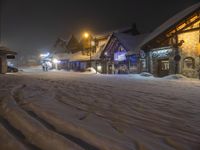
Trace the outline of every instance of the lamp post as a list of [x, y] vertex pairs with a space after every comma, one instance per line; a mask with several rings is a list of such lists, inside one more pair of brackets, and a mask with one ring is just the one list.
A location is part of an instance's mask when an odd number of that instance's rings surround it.
[[92, 67], [91, 62], [91, 57], [92, 53], [91, 55], [92, 51], [92, 46], [95, 46], [95, 42], [91, 40], [93, 39], [92, 38], [91, 34], [90, 34], [87, 32], [86, 31], [83, 35], [83, 38], [87, 40], [89, 40], [89, 54], [90, 58], [89, 63], [89, 67]]

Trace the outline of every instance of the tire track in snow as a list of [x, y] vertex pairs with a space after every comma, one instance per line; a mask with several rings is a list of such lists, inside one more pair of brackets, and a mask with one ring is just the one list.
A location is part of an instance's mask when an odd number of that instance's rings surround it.
[[30, 143], [26, 140], [26, 138], [21, 131], [20, 131], [11, 125], [4, 117], [0, 116], [0, 122], [3, 127], [12, 135], [28, 149], [31, 150], [41, 150], [40, 148]]
[[44, 126], [50, 130], [51, 130], [63, 136], [69, 140], [77, 144], [86, 150], [99, 150], [98, 148], [94, 147], [95, 146], [89, 144], [81, 139], [78, 138], [68, 134], [57, 131], [55, 127], [40, 117], [32, 111], [28, 111], [28, 110], [21, 108], [25, 111], [32, 117], [36, 119], [44, 125]]
[[12, 93], [13, 97], [16, 102], [20, 107], [23, 110], [31, 117], [38, 121], [48, 129], [64, 137], [68, 140], [69, 140], [74, 143], [78, 145], [84, 149], [87, 150], [99, 150], [98, 148], [86, 142], [79, 138], [66, 133], [63, 133], [56, 130], [56, 128], [45, 120], [40, 117], [35, 113], [32, 111], [27, 110], [21, 106], [25, 105], [23, 104], [25, 103], [21, 103], [20, 104], [21, 100], [19, 97], [19, 90], [20, 90], [26, 87], [26, 85], [22, 85], [22, 86], [15, 88]]

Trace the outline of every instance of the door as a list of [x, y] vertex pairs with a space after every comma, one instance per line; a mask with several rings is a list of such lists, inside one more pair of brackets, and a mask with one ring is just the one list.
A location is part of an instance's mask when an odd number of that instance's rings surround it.
[[164, 59], [162, 60], [158, 60], [158, 75], [159, 77], [163, 77], [169, 75], [169, 59]]

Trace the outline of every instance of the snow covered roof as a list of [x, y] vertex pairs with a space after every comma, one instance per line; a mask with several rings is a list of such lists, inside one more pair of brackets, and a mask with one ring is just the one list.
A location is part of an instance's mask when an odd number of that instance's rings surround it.
[[57, 53], [53, 55], [53, 57], [58, 59], [61, 60], [69, 60], [71, 54], [69, 53], [64, 52], [62, 53]]
[[[78, 51], [80, 52], [72, 53], [60, 53], [54, 54], [54, 57], [59, 59], [60, 60], [68, 60], [72, 62], [75, 61], [88, 61], [90, 60], [90, 56], [86, 54], [84, 55], [83, 56], [82, 51]], [[91, 60], [99, 60], [102, 52], [104, 48], [105, 45], [100, 45], [102, 46], [98, 46], [96, 50], [96, 53], [92, 53], [91, 58]]]
[[120, 33], [114, 33], [114, 35], [121, 43], [127, 51], [133, 51], [138, 45], [139, 44], [140, 44], [143, 39], [148, 35], [146, 34], [142, 34], [133, 36], [128, 34]]
[[[188, 16], [189, 16], [195, 12], [196, 10], [200, 9], [200, 2], [197, 3], [182, 11], [177, 14], [168, 20], [160, 26], [154, 30], [150, 35], [145, 38], [143, 42], [138, 46], [139, 49], [146, 44], [157, 37], [158, 36], [164, 32], [165, 32], [170, 29], [170, 28], [176, 24], [177, 24], [182, 20]], [[130, 51], [129, 56], [131, 53]]]
[[0, 46], [0, 54], [12, 55], [16, 55], [17, 53], [12, 51], [6, 47], [4, 47]]
[[[74, 61], [89, 61], [90, 60], [90, 56], [86, 54], [84, 56], [80, 50], [79, 52], [72, 54], [69, 56], [69, 61], [73, 62]], [[97, 53], [92, 53], [91, 56], [91, 60], [99, 60], [102, 53], [104, 49], [104, 45], [97, 47], [96, 52]]]

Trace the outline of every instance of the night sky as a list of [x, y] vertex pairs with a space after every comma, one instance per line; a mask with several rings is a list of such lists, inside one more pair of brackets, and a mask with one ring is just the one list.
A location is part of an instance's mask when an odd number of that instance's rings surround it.
[[129, 26], [134, 22], [136, 22], [138, 27], [141, 32], [147, 32], [154, 29], [176, 13], [185, 8], [199, 1], [200, 0], [97, 0], [26, 0], [2, 0], [2, 33], [3, 39], [2, 43], [13, 50], [20, 52], [33, 54], [37, 51], [42, 51], [50, 49], [58, 37], [62, 37], [68, 39], [71, 34], [79, 35], [84, 31], [89, 31], [93, 33], [99, 33]]

